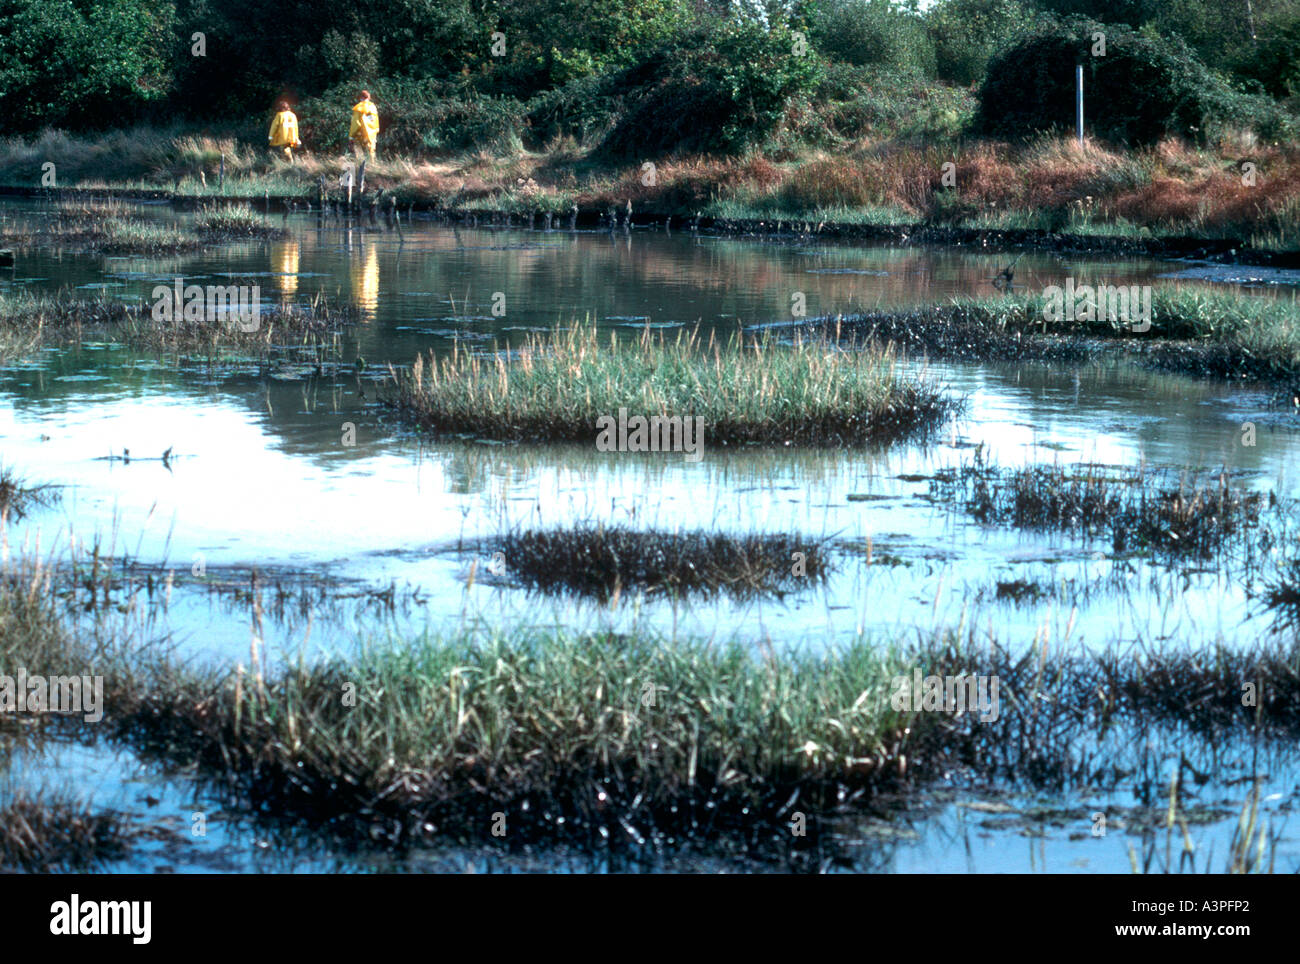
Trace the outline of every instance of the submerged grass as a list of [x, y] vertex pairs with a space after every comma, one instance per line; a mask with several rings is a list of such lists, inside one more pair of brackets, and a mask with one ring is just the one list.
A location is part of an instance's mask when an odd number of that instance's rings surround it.
[[747, 338], [737, 333], [724, 343], [712, 335], [705, 343], [696, 331], [667, 335], [647, 330], [624, 342], [611, 332], [606, 342], [592, 324], [579, 324], [546, 336], [534, 335], [519, 349], [479, 356], [458, 346], [449, 356], [420, 358], [410, 370], [394, 374], [395, 392], [388, 402], [405, 418], [423, 429], [506, 440], [597, 442], [601, 419], [619, 420], [620, 410], [645, 418], [700, 419], [706, 445], [728, 445], [754, 443], [841, 445], [894, 441], [927, 434], [957, 411], [959, 404], [922, 378], [901, 377], [889, 352], [845, 352], [802, 341], [783, 346], [770, 334]]
[[826, 576], [830, 563], [822, 543], [789, 534], [731, 534], [700, 531], [673, 532], [587, 524], [561, 529], [510, 532], [500, 543], [508, 569], [530, 587], [550, 592], [565, 591], [589, 595], [605, 600], [618, 597], [622, 592], [639, 590], [672, 594], [725, 592], [739, 597], [804, 588]]
[[1282, 564], [1276, 577], [1266, 584], [1261, 594], [1266, 610], [1273, 614], [1273, 629], [1278, 632], [1292, 632], [1300, 629], [1300, 559], [1292, 559]]
[[1277, 499], [1236, 487], [1225, 472], [1205, 480], [1188, 475], [1172, 482], [1134, 468], [1117, 472], [1095, 464], [1035, 466], [1005, 469], [990, 464], [982, 447], [971, 463], [938, 472], [930, 484], [930, 499], [960, 505], [975, 521], [1033, 529], [1077, 532], [1088, 536], [1109, 535], [1114, 552], [1149, 551], [1175, 556], [1211, 557], [1231, 541], [1259, 528], [1263, 512]]

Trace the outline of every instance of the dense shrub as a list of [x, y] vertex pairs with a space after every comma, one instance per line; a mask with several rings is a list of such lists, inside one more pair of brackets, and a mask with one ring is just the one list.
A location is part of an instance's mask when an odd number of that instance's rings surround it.
[[811, 27], [811, 38], [818, 51], [828, 58], [860, 66], [869, 65], [914, 72], [922, 76], [933, 77], [935, 69], [934, 49], [923, 22], [918, 16], [886, 0], [822, 0], [817, 7]]
[[1238, 74], [1256, 82], [1259, 88], [1275, 97], [1300, 99], [1300, 9], [1291, 16], [1269, 25], [1268, 33], [1261, 38], [1257, 47], [1248, 47], [1241, 51], [1236, 67]]
[[524, 100], [540, 90], [561, 87], [574, 80], [604, 74], [631, 66], [691, 26], [695, 20], [692, 0], [496, 0], [498, 22], [506, 37], [505, 56], [489, 60], [494, 88]]
[[910, 74], [833, 62], [827, 66], [814, 95], [815, 99], [806, 127], [799, 132], [808, 142], [825, 144], [864, 137], [957, 136], [967, 125], [975, 107], [973, 95], [968, 89], [926, 82]]
[[[475, 70], [490, 58], [482, 12], [476, 0], [343, 0], [329, 4], [312, 0], [175, 0], [179, 23], [173, 54], [178, 77], [172, 104], [188, 113], [224, 117], [234, 112], [267, 109], [278, 95], [312, 95], [341, 83], [375, 84], [382, 77], [449, 77], [464, 69]], [[201, 31], [206, 37], [206, 57], [191, 56], [192, 32]]]
[[172, 91], [167, 39], [173, 27], [173, 8], [164, 0], [121, 0], [115, 3], [80, 4], [67, 0], [8, 0], [0, 5], [0, 109], [7, 131], [32, 131], [46, 126], [95, 127], [126, 124], [142, 116], [145, 106], [166, 97]]
[[626, 108], [601, 147], [606, 154], [616, 156], [649, 156], [677, 150], [739, 151], [759, 143], [777, 128], [791, 98], [814, 90], [822, 65], [814, 50], [801, 48], [791, 30], [783, 26], [766, 27], [751, 21], [722, 24], [686, 34], [620, 75], [614, 90], [624, 91]]
[[[1164, 40], [1151, 33], [1078, 19], [1045, 28], [994, 57], [979, 94], [980, 105], [973, 123], [979, 131], [1002, 137], [1073, 128], [1075, 112], [1075, 66], [1083, 64], [1087, 130], [1104, 139], [1133, 144], [1150, 144], [1170, 134], [1202, 139], [1219, 133], [1226, 125], [1265, 127], [1277, 125], [1276, 105], [1234, 91], [1207, 69], [1187, 46], [1177, 39]], [[1104, 34], [1105, 56], [1092, 55], [1096, 33]]]
[[1296, 0], [1024, 0], [1042, 11], [1065, 17], [1078, 17], [1122, 25], [1135, 29], [1146, 28], [1164, 37], [1178, 35], [1205, 64], [1216, 70], [1229, 68], [1242, 52], [1251, 47], [1250, 24], [1252, 14], [1261, 39], [1269, 35], [1269, 20], [1294, 8]]
[[[482, 95], [467, 85], [433, 81], [420, 82], [389, 80], [372, 84], [369, 88], [380, 114], [379, 145], [384, 152], [419, 153], [459, 150], [472, 147], [501, 147], [522, 134], [526, 126], [525, 106], [513, 98], [498, 98]], [[344, 83], [298, 105], [303, 142], [315, 150], [345, 150], [351, 109], [357, 97], [356, 85]]]
[[926, 23], [934, 51], [937, 77], [961, 85], [973, 85], [984, 77], [990, 59], [997, 51], [1033, 30], [1037, 15], [1018, 0], [945, 0], [930, 9]]
[[572, 136], [581, 142], [602, 139], [614, 125], [622, 109], [623, 95], [618, 89], [617, 72], [578, 78], [560, 87], [538, 94], [527, 102], [527, 118], [530, 131], [535, 142], [544, 143], [560, 136]]

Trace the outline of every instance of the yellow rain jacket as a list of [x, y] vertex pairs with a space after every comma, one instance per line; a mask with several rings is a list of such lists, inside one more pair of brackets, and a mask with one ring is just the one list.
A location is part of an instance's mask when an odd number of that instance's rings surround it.
[[379, 126], [377, 110], [372, 102], [368, 100], [362, 100], [352, 107], [349, 138], [364, 147], [370, 155], [374, 154], [376, 138]]
[[270, 147], [299, 147], [301, 143], [298, 134], [298, 122], [295, 114], [289, 110], [283, 110], [276, 114], [271, 125], [268, 137]]

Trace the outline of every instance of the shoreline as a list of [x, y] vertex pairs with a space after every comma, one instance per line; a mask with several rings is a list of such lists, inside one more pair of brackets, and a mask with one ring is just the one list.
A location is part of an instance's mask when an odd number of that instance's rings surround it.
[[[700, 233], [772, 243], [816, 240], [885, 243], [901, 246], [974, 247], [1004, 250], [1033, 250], [1065, 254], [1118, 255], [1300, 270], [1300, 251], [1251, 248], [1241, 239], [1188, 235], [1136, 238], [1056, 232], [1033, 228], [990, 228], [920, 222], [877, 224], [817, 220], [815, 215], [757, 218], [683, 215], [652, 210], [632, 213], [629, 227]], [[221, 203], [247, 205], [266, 213], [320, 212], [315, 194], [241, 195], [220, 194], [184, 195], [160, 189], [132, 188], [33, 188], [0, 184], [0, 198], [32, 198], [52, 201], [89, 200], [164, 202], [183, 210]], [[400, 213], [432, 215], [435, 220], [469, 227], [552, 231], [601, 229], [628, 230], [623, 224], [614, 225], [597, 208], [578, 209], [576, 216], [547, 210], [543, 205], [530, 212], [487, 208], [445, 208], [436, 199], [418, 198], [399, 205]], [[550, 227], [545, 226], [548, 213], [553, 220]]]

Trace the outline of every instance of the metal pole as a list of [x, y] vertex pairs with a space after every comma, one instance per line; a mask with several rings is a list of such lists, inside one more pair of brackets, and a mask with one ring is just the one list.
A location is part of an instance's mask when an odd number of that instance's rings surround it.
[[1077, 136], [1080, 147], [1084, 146], [1084, 113], [1083, 90], [1083, 68], [1080, 63], [1076, 68], [1076, 126]]

